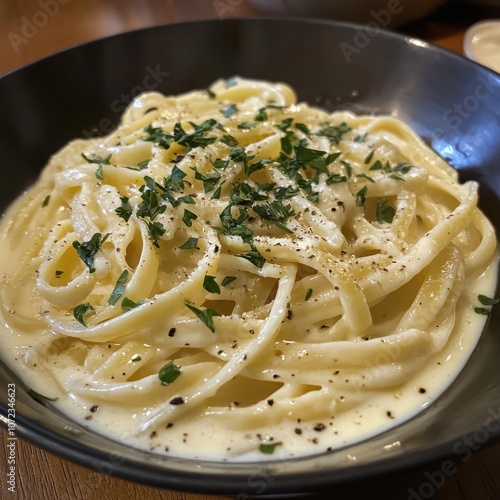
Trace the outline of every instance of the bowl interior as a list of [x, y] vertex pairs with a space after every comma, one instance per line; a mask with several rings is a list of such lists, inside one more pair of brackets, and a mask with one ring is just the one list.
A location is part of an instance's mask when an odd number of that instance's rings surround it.
[[[333, 110], [347, 109], [359, 113], [390, 114], [408, 123], [441, 155], [459, 170], [462, 180], [474, 179], [481, 182], [481, 206], [496, 226], [500, 229], [500, 168], [500, 76], [461, 57], [410, 38], [382, 31], [376, 33], [350, 24], [293, 20], [247, 19], [170, 25], [116, 36], [65, 51], [0, 78], [0, 153], [3, 181], [0, 185], [1, 211], [35, 179], [49, 157], [70, 139], [108, 133], [118, 122], [120, 115], [133, 96], [147, 89], [173, 94], [206, 87], [217, 78], [235, 75], [287, 82], [295, 88], [301, 100]], [[405, 467], [450, 454], [460, 457], [464, 436], [478, 434], [492, 440], [500, 435], [500, 415], [500, 337], [500, 311], [494, 311], [482, 339], [462, 374], [444, 395], [418, 417], [369, 441], [327, 455], [267, 464], [221, 464], [197, 462], [195, 474], [191, 461], [160, 456], [129, 448], [86, 430], [50, 408], [50, 403], [38, 400], [6, 366], [0, 363], [0, 379], [3, 386], [15, 381], [17, 388], [17, 424], [20, 435], [64, 457], [109, 473], [162, 487], [225, 493], [257, 493], [261, 485], [248, 480], [256, 474], [265, 474], [273, 479], [266, 484], [266, 494], [309, 491]], [[0, 391], [0, 413], [7, 415], [7, 391]]]

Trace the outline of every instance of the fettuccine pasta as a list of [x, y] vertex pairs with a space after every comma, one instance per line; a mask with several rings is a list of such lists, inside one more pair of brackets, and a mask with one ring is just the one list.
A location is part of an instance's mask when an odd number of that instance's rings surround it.
[[297, 102], [293, 90], [284, 84], [235, 78], [215, 82], [210, 88], [170, 98], [154, 92], [138, 96], [127, 109], [117, 130], [103, 138], [72, 141], [51, 159], [37, 183], [12, 206], [2, 220], [2, 269], [1, 300], [3, 357], [42, 395], [83, 423], [115, 438], [162, 453], [212, 459], [282, 458], [332, 450], [395, 426], [432, 401], [452, 380], [474, 348], [493, 300], [497, 261], [494, 229], [478, 207], [478, 187], [475, 182], [459, 183], [456, 171], [431, 151], [413, 131], [394, 117], [357, 116], [348, 112], [331, 113]]

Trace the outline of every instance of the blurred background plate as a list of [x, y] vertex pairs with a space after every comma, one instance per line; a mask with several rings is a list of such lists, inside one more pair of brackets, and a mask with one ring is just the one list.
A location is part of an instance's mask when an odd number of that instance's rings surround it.
[[263, 14], [297, 16], [313, 18], [329, 18], [359, 23], [377, 22], [382, 27], [393, 28], [418, 19], [428, 14], [449, 0], [425, 0], [415, 1], [385, 0], [335, 0], [331, 1], [319, 0], [250, 0]]

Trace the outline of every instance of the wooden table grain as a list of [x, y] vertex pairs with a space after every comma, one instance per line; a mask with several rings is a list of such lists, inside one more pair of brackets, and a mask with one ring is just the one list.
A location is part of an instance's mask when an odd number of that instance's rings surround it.
[[[130, 30], [177, 21], [232, 16], [252, 16], [260, 14], [245, 0], [103, 0], [9, 0], [0, 2], [0, 75], [54, 52], [87, 41]], [[8, 465], [7, 430], [0, 425], [0, 499], [39, 500], [66, 499], [85, 500], [95, 498], [115, 499], [188, 500], [206, 500], [225, 497], [163, 490], [111, 477], [69, 462], [38, 448], [19, 438], [16, 447], [16, 492], [9, 491], [7, 478]], [[310, 497], [320, 499], [393, 499], [414, 500], [433, 498], [444, 500], [500, 500], [500, 443], [480, 447], [472, 456], [455, 457], [452, 474], [442, 472], [443, 462], [432, 463], [391, 477], [377, 479], [343, 490], [329, 491]], [[467, 27], [479, 20], [487, 18], [500, 18], [500, 8], [487, 8], [454, 2], [445, 6], [421, 21], [397, 28], [398, 30], [431, 42], [462, 54], [463, 35]]]

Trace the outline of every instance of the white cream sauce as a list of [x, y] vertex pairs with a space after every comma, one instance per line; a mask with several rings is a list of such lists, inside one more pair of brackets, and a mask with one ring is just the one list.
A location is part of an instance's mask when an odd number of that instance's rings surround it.
[[[53, 405], [71, 418], [92, 430], [135, 447], [188, 458], [240, 461], [245, 460], [281, 459], [325, 452], [349, 445], [371, 437], [396, 426], [413, 417], [435, 401], [450, 385], [464, 367], [475, 348], [483, 330], [487, 317], [476, 313], [472, 307], [480, 305], [476, 299], [479, 294], [494, 296], [498, 271], [498, 257], [488, 269], [467, 287], [460, 300], [456, 317], [456, 326], [445, 348], [419, 373], [402, 386], [395, 387], [390, 391], [384, 391], [358, 406], [355, 411], [342, 411], [326, 420], [311, 418], [306, 414], [298, 421], [293, 421], [285, 425], [270, 425], [266, 435], [248, 430], [232, 429], [233, 423], [228, 421], [225, 427], [212, 417], [182, 419], [153, 432], [147, 431], [140, 435], [135, 435], [141, 418], [148, 413], [132, 413], [129, 407], [110, 404], [100, 404], [97, 408], [93, 401], [78, 397], [74, 394], [58, 393], [35, 367], [16, 361], [30, 339], [14, 331], [3, 332], [0, 347], [1, 356], [36, 392], [58, 400]], [[279, 443], [271, 456], [257, 451], [263, 441], [270, 443]], [[388, 357], [398, 355], [387, 350]]]

